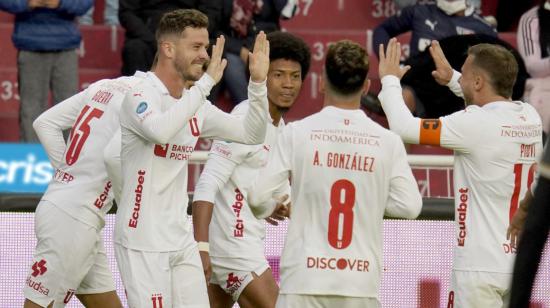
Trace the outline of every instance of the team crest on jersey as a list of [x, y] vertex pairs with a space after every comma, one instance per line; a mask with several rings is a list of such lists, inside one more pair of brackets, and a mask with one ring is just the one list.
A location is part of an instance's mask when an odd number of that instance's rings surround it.
[[140, 102], [136, 110], [137, 115], [138, 114], [141, 114], [145, 112], [147, 110], [148, 106], [149, 105], [145, 102], [141, 102], [141, 104]]

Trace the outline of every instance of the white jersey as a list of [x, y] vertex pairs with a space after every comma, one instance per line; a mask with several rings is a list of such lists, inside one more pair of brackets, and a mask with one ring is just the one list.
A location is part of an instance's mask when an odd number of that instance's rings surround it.
[[[259, 145], [249, 145], [219, 141], [214, 142], [204, 169], [194, 191], [194, 201], [207, 201], [215, 204], [209, 229], [210, 256], [217, 257], [252, 258], [265, 258], [263, 239], [265, 235], [265, 227], [264, 220], [257, 219], [249, 208], [246, 196], [247, 189], [253, 184], [260, 171], [266, 164], [273, 149], [277, 136], [284, 126], [282, 118], [277, 127], [272, 124], [268, 124], [265, 142]], [[236, 106], [231, 114], [244, 115], [248, 109], [248, 103], [244, 102]], [[290, 189], [287, 182], [286, 193]]]
[[122, 105], [121, 124], [121, 133], [122, 189], [121, 200], [116, 217], [115, 242], [129, 249], [164, 252], [183, 249], [193, 238], [187, 218], [186, 210], [188, 202], [187, 187], [188, 174], [187, 169], [188, 161], [199, 137], [214, 138], [257, 144], [264, 140], [268, 117], [266, 89], [265, 82], [260, 84], [250, 82], [249, 89], [250, 108], [245, 117], [239, 117], [224, 113], [205, 99], [214, 84], [214, 80], [206, 74], [178, 100], [172, 97], [160, 79], [150, 71], [144, 80], [128, 93]]
[[392, 129], [400, 130], [400, 134], [407, 142], [437, 145], [454, 150], [454, 178], [456, 237], [453, 266], [454, 270], [512, 273], [515, 251], [506, 238], [507, 227], [521, 200], [534, 178], [535, 161], [542, 151], [542, 127], [540, 117], [532, 106], [521, 102], [492, 102], [481, 107], [472, 105], [463, 110], [438, 119], [420, 119], [412, 117], [402, 101], [399, 81], [395, 76], [383, 77], [383, 89], [380, 96]]
[[[54, 204], [73, 217], [98, 229], [102, 228], [104, 224], [104, 217], [112, 205], [111, 183], [108, 179], [102, 155], [98, 155], [103, 149], [119, 126], [119, 114], [121, 103], [127, 91], [144, 77], [143, 73], [139, 72], [133, 77], [122, 77], [112, 80], [102, 80], [94, 83], [85, 90], [74, 96], [54, 106], [37, 118], [33, 125], [46, 151], [55, 170], [54, 176], [42, 198]], [[72, 127], [68, 144], [64, 142], [62, 131]]]
[[407, 161], [406, 153], [402, 142], [398, 136], [375, 123], [360, 110], [347, 110], [328, 106], [317, 113], [302, 120], [288, 124], [278, 138], [274, 155], [249, 193], [249, 201], [252, 207], [264, 202], [281, 182], [291, 176], [292, 202], [289, 226], [281, 261], [281, 294], [313, 294], [378, 298], [382, 261], [382, 224], [384, 214], [395, 217], [414, 218], [419, 214], [421, 207], [421, 198], [417, 185]]

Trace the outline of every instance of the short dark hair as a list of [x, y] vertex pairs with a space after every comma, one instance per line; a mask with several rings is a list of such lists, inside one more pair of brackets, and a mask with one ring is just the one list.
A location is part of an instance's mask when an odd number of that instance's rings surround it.
[[181, 35], [184, 30], [188, 27], [193, 28], [208, 28], [208, 17], [200, 11], [193, 9], [178, 9], [165, 13], [162, 17], [156, 31], [156, 40], [159, 41], [161, 37], [168, 35]]
[[310, 50], [307, 44], [300, 38], [287, 32], [276, 31], [268, 34], [267, 39], [270, 44], [270, 62], [280, 59], [295, 61], [299, 63], [301, 67], [301, 77], [304, 81], [309, 70], [311, 59]]
[[365, 49], [358, 44], [349, 40], [342, 40], [330, 45], [328, 51], [325, 62], [325, 71], [329, 84], [333, 90], [342, 95], [349, 95], [358, 92], [362, 87], [366, 79], [369, 67], [368, 55]]
[[494, 90], [498, 95], [508, 98], [512, 96], [513, 89], [518, 73], [518, 64], [512, 53], [505, 48], [499, 45], [484, 43], [472, 46], [468, 50], [468, 55], [473, 56], [473, 65], [487, 73], [489, 81]]

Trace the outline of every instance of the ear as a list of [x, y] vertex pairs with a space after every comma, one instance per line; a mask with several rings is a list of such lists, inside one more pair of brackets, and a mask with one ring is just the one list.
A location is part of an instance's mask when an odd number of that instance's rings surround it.
[[321, 75], [321, 78], [319, 78], [319, 93], [323, 95], [326, 93], [326, 83], [325, 79], [326, 77], [324, 70], [323, 71]]
[[363, 91], [366, 95], [368, 93], [371, 83], [369, 79], [367, 78], [366, 78], [364, 83], [363, 86]]
[[175, 46], [173, 42], [168, 40], [164, 40], [159, 43], [159, 47], [162, 55], [164, 55], [164, 57], [171, 59], [175, 57]]
[[483, 75], [481, 74], [476, 74], [476, 76], [474, 78], [474, 89], [478, 91], [482, 89], [484, 85], [485, 81], [485, 79]]

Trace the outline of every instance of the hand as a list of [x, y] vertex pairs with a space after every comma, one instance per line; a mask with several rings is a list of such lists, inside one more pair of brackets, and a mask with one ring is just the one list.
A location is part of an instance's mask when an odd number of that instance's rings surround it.
[[435, 65], [435, 70], [431, 73], [434, 78], [438, 84], [445, 86], [449, 83], [452, 77], [453, 73], [453, 69], [446, 58], [437, 40], [433, 40], [430, 47], [429, 46], [429, 51], [434, 61]]
[[384, 48], [383, 44], [380, 44], [379, 49], [379, 76], [381, 80], [384, 76], [391, 75], [395, 76], [401, 79], [406, 72], [410, 69], [410, 66], [400, 67], [401, 47], [399, 42], [393, 37], [388, 43], [387, 50], [384, 54]]
[[240, 57], [242, 61], [246, 64], [247, 64], [249, 59], [249, 55], [250, 51], [246, 47], [242, 47], [240, 51]]
[[276, 226], [278, 225], [278, 221], [282, 221], [286, 218], [290, 217], [290, 202], [288, 194], [283, 196], [278, 200], [275, 208], [271, 216], [264, 219], [272, 225]]
[[227, 60], [222, 58], [224, 47], [225, 40], [223, 36], [219, 36], [216, 41], [216, 44], [212, 48], [212, 54], [209, 65], [206, 70], [206, 73], [215, 80], [216, 84], [220, 81], [223, 75], [223, 72], [227, 65]]
[[203, 270], [205, 277], [207, 285], [209, 285], [210, 280], [212, 273], [212, 268], [211, 266], [209, 253], [205, 251], [199, 251], [203, 268]]
[[262, 31], [257, 35], [256, 39], [253, 52], [249, 54], [249, 65], [250, 75], [253, 82], [262, 82], [266, 80], [269, 69], [270, 64], [269, 53], [269, 42], [267, 41], [266, 34]]
[[27, 4], [30, 9], [34, 9], [39, 7], [43, 7], [44, 5], [42, 0], [28, 0]]

